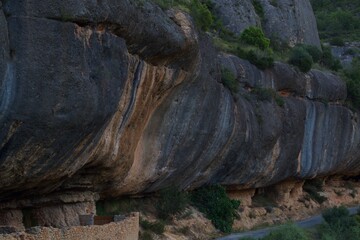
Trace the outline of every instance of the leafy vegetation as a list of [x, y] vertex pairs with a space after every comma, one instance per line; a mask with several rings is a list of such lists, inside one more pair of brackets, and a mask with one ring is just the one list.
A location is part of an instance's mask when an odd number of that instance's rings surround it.
[[263, 51], [259, 49], [254, 49], [252, 48], [246, 51], [244, 48], [239, 47], [237, 53], [235, 54], [241, 58], [242, 58], [247, 60], [261, 69], [264, 69], [272, 67], [274, 63], [274, 59], [272, 51], [269, 49]]
[[360, 15], [358, 14], [360, 11], [360, 1], [356, 0], [343, 0], [339, 1], [333, 0], [311, 0], [312, 5], [317, 19], [318, 27], [320, 33], [320, 37], [325, 40], [331, 39], [335, 37], [340, 38], [344, 41], [360, 40]]
[[229, 69], [225, 68], [223, 68], [221, 72], [222, 80], [222, 82], [231, 92], [236, 93], [238, 91], [239, 85], [234, 75]]
[[331, 52], [331, 48], [327, 46], [323, 46], [323, 54], [322, 58], [320, 62], [323, 66], [334, 71], [337, 71], [341, 69], [342, 67], [340, 62], [339, 59], [334, 58], [334, 57]]
[[289, 61], [289, 63], [293, 65], [298, 67], [302, 72], [307, 72], [311, 70], [313, 64], [313, 60], [311, 55], [305, 49], [301, 47], [296, 47], [292, 50], [291, 55]]
[[257, 27], [249, 27], [242, 32], [240, 39], [241, 40], [246, 43], [250, 45], [256, 46], [262, 50], [269, 48], [270, 44], [270, 39], [266, 38], [261, 28]]
[[186, 207], [189, 203], [189, 198], [187, 193], [179, 190], [175, 187], [170, 187], [168, 188], [160, 191], [160, 198], [157, 203], [156, 206], [157, 213], [160, 219], [167, 220], [171, 218], [172, 216], [185, 210]]
[[[250, 27], [244, 31], [240, 37], [238, 37], [224, 27], [221, 21], [215, 17], [213, 3], [209, 0], [153, 0], [163, 8], [178, 7], [189, 13], [193, 18], [197, 27], [202, 30], [211, 32], [214, 40], [214, 44], [223, 51], [231, 53], [248, 60], [253, 64], [262, 69], [265, 69], [273, 66], [274, 60], [274, 54], [270, 47], [270, 40], [266, 38], [261, 28], [255, 27]], [[254, 0], [253, 3], [256, 10], [260, 16], [263, 15], [263, 10], [259, 1]]]
[[[346, 207], [340, 206], [342, 207], [336, 207], [327, 210], [323, 212], [323, 217], [326, 222], [322, 224], [313, 229], [307, 230], [306, 231], [298, 227], [293, 224], [288, 224], [281, 227], [273, 231], [268, 235], [260, 239], [263, 240], [351, 240], [360, 239], [360, 215], [350, 216], [349, 212]], [[256, 240], [256, 238], [246, 237], [244, 238], [239, 238], [242, 240]]]
[[311, 56], [314, 63], [318, 63], [323, 57], [323, 53], [318, 47], [311, 45], [302, 44], [297, 46], [298, 47], [302, 48]]
[[278, 95], [278, 94], [275, 90], [268, 88], [254, 88], [252, 91], [252, 93], [256, 95], [258, 100], [263, 101], [270, 101], [273, 99], [274, 99], [278, 106], [282, 107], [285, 103], [282, 97]]
[[[255, 65], [261, 69], [265, 69], [273, 66], [274, 60], [273, 52], [270, 46], [270, 39], [266, 38], [261, 28], [255, 27], [250, 27], [245, 29], [241, 35], [239, 40], [240, 40], [241, 45], [239, 44], [236, 49], [235, 54], [240, 57], [248, 60]], [[246, 45], [251, 46], [246, 49]]]
[[360, 59], [358, 58], [354, 58], [351, 66], [349, 69], [345, 69], [343, 73], [343, 77], [346, 81], [347, 85], [348, 97], [349, 102], [351, 103], [353, 107], [359, 109], [360, 107]]
[[208, 31], [216, 26], [217, 22], [215, 17], [212, 12], [213, 6], [212, 2], [209, 0], [152, 0], [160, 6], [165, 9], [176, 6], [180, 8], [189, 13], [193, 18], [197, 27], [204, 31]]
[[229, 199], [224, 188], [219, 185], [212, 186], [201, 188], [193, 192], [191, 196], [192, 203], [211, 220], [215, 227], [220, 230], [224, 232], [231, 232], [233, 223], [235, 216], [235, 211], [238, 207], [240, 203], [239, 201]]
[[340, 61], [333, 56], [331, 52], [331, 48], [327, 46], [322, 46], [323, 51], [314, 46], [301, 44], [296, 46], [291, 50], [290, 55], [288, 62], [293, 65], [298, 67], [302, 72], [308, 72], [312, 68], [314, 63], [318, 63], [321, 67], [335, 71], [339, 71], [342, 67]]
[[318, 229], [320, 239], [330, 239], [341, 240], [356, 239], [360, 239], [360, 222], [356, 221], [356, 217], [350, 216], [349, 211], [343, 206], [337, 207], [327, 210], [323, 214], [323, 218], [325, 219], [325, 223], [321, 225]]
[[263, 240], [307, 240], [309, 239], [307, 233], [302, 229], [298, 227], [293, 224], [289, 224], [284, 226], [283, 226], [276, 230], [275, 230], [265, 237], [264, 236]]
[[157, 234], [163, 234], [165, 229], [165, 225], [164, 222], [160, 221], [152, 222], [146, 221], [148, 220], [142, 220], [141, 218], [140, 223], [140, 225], [143, 229], [147, 231], [148, 230], [153, 232]]

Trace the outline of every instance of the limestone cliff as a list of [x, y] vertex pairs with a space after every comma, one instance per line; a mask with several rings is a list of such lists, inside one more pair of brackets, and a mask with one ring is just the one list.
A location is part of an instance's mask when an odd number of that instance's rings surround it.
[[320, 41], [318, 33], [316, 21], [310, 1], [306, 0], [221, 0], [217, 1], [213, 1], [218, 16], [222, 21], [225, 27], [229, 30], [238, 35], [245, 29], [250, 26], [261, 26], [268, 37], [275, 41], [280, 42], [286, 45], [293, 46], [297, 44], [302, 43], [313, 45], [320, 47]]
[[[207, 36], [196, 31], [190, 16], [178, 10], [165, 11], [150, 2], [122, 0], [83, 1], [8, 0], [3, 2], [0, 11], [0, 87], [1, 106], [0, 121], [2, 125], [0, 133], [0, 209], [18, 209], [40, 205], [44, 202], [90, 202], [94, 193], [103, 198], [156, 191], [170, 185], [176, 185], [184, 189], [192, 189], [202, 185], [219, 183], [229, 187], [246, 189], [267, 186], [289, 179], [303, 179], [329, 175], [358, 175], [360, 171], [360, 126], [357, 113], [345, 107], [346, 87], [343, 81], [333, 74], [316, 70], [304, 74], [283, 63], [276, 63], [272, 69], [261, 71], [247, 61], [216, 51]], [[224, 66], [233, 72], [241, 86], [240, 90], [233, 94], [221, 83], [221, 70]], [[285, 103], [279, 106], [274, 99], [264, 99], [254, 93], [257, 88], [269, 88], [283, 97]], [[82, 192], [91, 193], [81, 197]]]

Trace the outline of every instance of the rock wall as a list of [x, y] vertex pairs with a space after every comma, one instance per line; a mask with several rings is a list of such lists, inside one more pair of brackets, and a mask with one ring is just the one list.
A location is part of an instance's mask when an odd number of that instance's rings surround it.
[[139, 214], [137, 213], [132, 215], [124, 220], [120, 222], [112, 223], [100, 226], [80, 226], [63, 229], [43, 227], [38, 227], [30, 229], [33, 232], [29, 233], [22, 232], [11, 234], [0, 235], [0, 240], [46, 240], [50, 239], [55, 240], [76, 240], [85, 239], [89, 240], [104, 239], [132, 240], [138, 239], [139, 231]]
[[218, 17], [220, 18], [226, 28], [237, 35], [240, 35], [242, 31], [250, 26], [261, 26], [268, 37], [276, 42], [281, 42], [292, 47], [300, 43], [314, 45], [320, 48], [320, 41], [317, 28], [316, 20], [309, 0], [238, 0], [222, 0], [218, 1], [213, 1]]
[[[25, 0], [9, 0], [4, 2], [0, 12], [0, 40], [2, 47], [0, 62], [1, 101], [0, 160], [0, 199], [2, 211], [17, 211], [22, 208], [36, 208], [43, 205], [65, 204], [94, 201], [76, 197], [65, 200], [61, 197], [65, 192], [74, 197], [90, 191], [103, 198], [151, 192], [173, 185], [186, 189], [192, 189], [207, 184], [219, 183], [235, 189], [243, 189], [268, 186], [289, 179], [303, 179], [335, 174], [344, 175], [356, 175], [360, 173], [359, 130], [358, 113], [343, 106], [346, 95], [346, 87], [343, 81], [333, 74], [316, 70], [304, 74], [283, 63], [276, 63], [273, 69], [262, 71], [249, 63], [234, 56], [219, 53], [214, 49], [208, 36], [196, 32], [189, 16], [178, 10], [164, 11], [152, 3], [122, 0], [90, 1], [67, 1], [57, 2]], [[239, 92], [232, 94], [221, 82], [221, 68], [226, 68], [233, 72], [240, 87]], [[256, 89], [271, 93], [270, 97], [261, 96]], [[275, 95], [283, 96], [283, 104], [277, 103]], [[80, 214], [83, 210], [71, 213]]]

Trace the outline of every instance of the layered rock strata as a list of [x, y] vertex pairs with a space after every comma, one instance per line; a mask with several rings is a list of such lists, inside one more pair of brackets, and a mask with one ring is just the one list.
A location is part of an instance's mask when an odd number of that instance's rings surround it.
[[[3, 214], [26, 208], [41, 210], [42, 206], [61, 208], [62, 204], [70, 204], [71, 209], [77, 209], [71, 204], [92, 203], [99, 198], [148, 193], [173, 185], [188, 190], [207, 184], [221, 184], [233, 189], [245, 189], [269, 186], [288, 179], [303, 179], [329, 175], [358, 175], [360, 171], [359, 130], [358, 114], [343, 105], [346, 95], [346, 87], [343, 81], [333, 74], [316, 70], [304, 74], [283, 63], [276, 63], [272, 69], [261, 71], [243, 59], [217, 52], [206, 35], [198, 33], [188, 15], [178, 10], [163, 11], [157, 6], [145, 1], [108, 0], [104, 1], [57, 1], [9, 0], [3, 2], [0, 12], [0, 86], [1, 108], [0, 121], [2, 125], [0, 133], [0, 200]], [[237, 93], [232, 93], [221, 83], [221, 71], [224, 67], [232, 72], [241, 87]], [[63, 194], [78, 196], [85, 192], [95, 193], [85, 200], [74, 196], [72, 201], [62, 199]], [[282, 96], [283, 102], [276, 101], [276, 96]], [[62, 226], [62, 222], [49, 225]]]

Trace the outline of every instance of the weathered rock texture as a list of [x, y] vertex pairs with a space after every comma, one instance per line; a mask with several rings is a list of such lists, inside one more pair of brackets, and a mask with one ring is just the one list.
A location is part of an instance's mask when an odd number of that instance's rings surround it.
[[134, 213], [123, 221], [100, 226], [80, 226], [63, 229], [52, 228], [44, 227], [38, 227], [30, 229], [33, 232], [29, 233], [21, 232], [12, 234], [0, 235], [0, 240], [47, 240], [51, 239], [56, 240], [74, 240], [85, 239], [89, 240], [104, 239], [132, 240], [138, 239], [139, 231], [139, 213]]
[[[355, 175], [360, 174], [360, 126], [358, 114], [341, 105], [346, 97], [346, 85], [335, 75], [314, 70], [307, 74], [302, 74], [285, 64], [277, 63], [271, 70], [261, 71], [249, 63], [236, 57], [217, 53], [208, 38], [195, 32], [189, 16], [177, 10], [165, 12], [151, 3], [126, 0], [82, 1], [7, 0], [0, 12], [0, 41], [2, 45], [0, 59], [1, 106], [0, 157], [0, 199], [2, 211], [14, 211], [19, 208], [35, 208], [39, 212], [45, 204], [51, 210], [56, 205], [95, 201], [97, 197], [64, 199], [60, 196], [66, 193], [76, 196], [86, 191], [98, 193], [102, 198], [150, 192], [172, 185], [187, 189], [207, 184], [219, 183], [235, 189], [243, 189], [268, 186], [287, 179], [302, 179], [334, 174]], [[221, 82], [221, 67], [231, 70], [242, 87], [234, 96]], [[284, 97], [284, 105], [280, 106], [271, 98], [265, 99], [252, 91], [256, 88], [270, 88]], [[62, 226], [63, 222], [53, 224]]]
[[256, 13], [253, 4], [252, 0], [212, 0], [213, 5], [214, 3], [216, 16], [220, 18], [224, 26], [229, 30], [238, 35], [247, 28], [251, 26], [257, 26], [261, 25], [261, 21], [260, 17]]
[[[262, 26], [266, 35], [273, 40], [277, 42], [282, 42], [290, 46], [295, 46], [296, 44], [303, 43], [313, 45], [320, 47], [320, 41], [317, 28], [316, 20], [309, 0], [235, 0], [223, 0], [217, 1], [213, 1], [216, 9], [217, 15], [222, 21], [225, 27], [236, 34], [239, 35], [242, 31], [250, 26]], [[255, 11], [254, 2], [256, 2], [260, 5], [258, 12]]]

